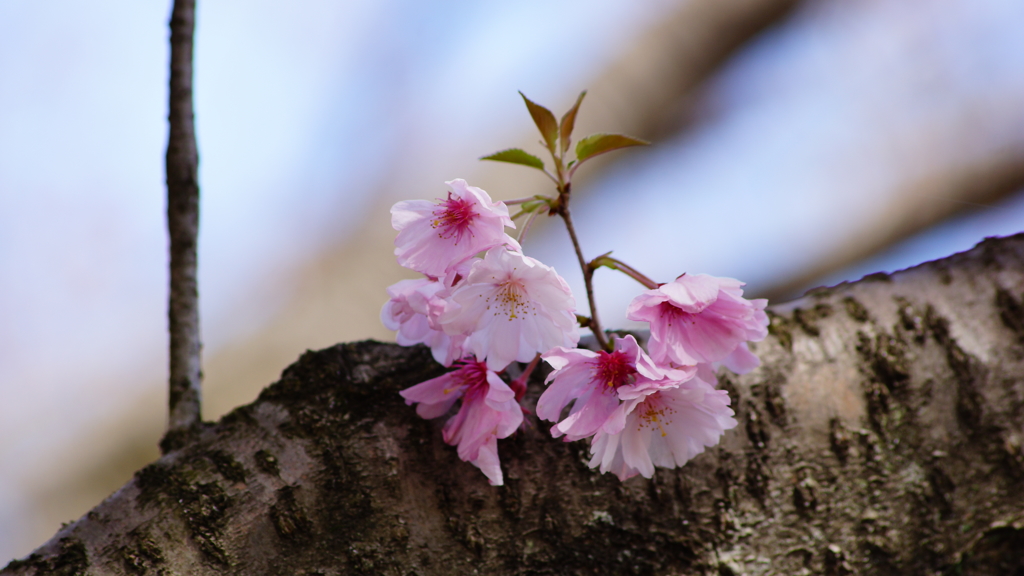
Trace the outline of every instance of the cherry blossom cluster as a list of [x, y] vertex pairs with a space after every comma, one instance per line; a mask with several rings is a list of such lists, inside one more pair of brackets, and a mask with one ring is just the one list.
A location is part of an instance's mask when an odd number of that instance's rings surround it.
[[[617, 474], [621, 481], [638, 474], [651, 478], [655, 466], [672, 468], [683, 465], [706, 448], [717, 444], [724, 431], [737, 426], [727, 392], [717, 388], [716, 369], [720, 364], [741, 374], [758, 366], [758, 358], [747, 349], [746, 342], [761, 340], [767, 335], [766, 300], [743, 300], [740, 282], [733, 279], [685, 275], [638, 296], [628, 306], [627, 319], [650, 322], [649, 356], [631, 335], [614, 338], [612, 352], [558, 347], [541, 355], [554, 368], [546, 381], [548, 387], [537, 401], [537, 416], [556, 423], [550, 432], [556, 437], [564, 435], [566, 441], [592, 437], [590, 467]], [[571, 401], [573, 406], [566, 417], [560, 416]]]
[[[623, 480], [638, 474], [650, 478], [656, 467], [672, 468], [683, 465], [737, 425], [727, 392], [717, 388], [716, 371], [723, 367], [738, 373], [748, 372], [760, 363], [746, 344], [767, 336], [766, 300], [744, 300], [741, 281], [687, 273], [666, 284], [657, 284], [607, 253], [587, 263], [577, 240], [568, 207], [571, 176], [583, 161], [610, 150], [646, 143], [621, 135], [598, 134], [579, 141], [572, 162], [564, 161], [581, 96], [559, 123], [548, 110], [524, 98], [556, 166], [554, 175], [548, 172], [539, 158], [514, 148], [484, 158], [520, 164], [544, 171], [557, 185], [558, 195], [518, 200], [528, 218], [518, 242], [504, 231], [516, 226], [505, 203], [493, 201], [486, 192], [459, 179], [450, 181], [446, 198], [398, 202], [391, 210], [397, 262], [423, 276], [391, 285], [380, 317], [400, 345], [424, 344], [449, 372], [400, 392], [424, 419], [443, 417], [459, 406], [443, 427], [444, 442], [456, 446], [460, 458], [477, 466], [494, 486], [504, 483], [496, 443], [524, 425], [526, 382], [540, 358], [552, 367], [536, 405], [536, 417], [552, 422], [551, 435], [569, 442], [590, 438], [590, 467], [613, 473]], [[591, 316], [577, 315], [576, 302], [566, 282], [550, 267], [524, 254], [520, 242], [534, 217], [542, 212], [563, 217], [584, 274]], [[628, 305], [627, 319], [649, 323], [650, 331], [646, 352], [632, 335], [607, 337], [598, 322], [591, 281], [595, 270], [604, 267], [624, 272], [648, 288]], [[597, 350], [578, 348], [580, 325], [592, 329]], [[518, 378], [508, 383], [501, 377], [512, 362], [530, 363]]]
[[426, 419], [445, 415], [460, 398], [460, 411], [446, 423], [443, 433], [445, 441], [458, 447], [459, 457], [478, 466], [495, 486], [502, 483], [496, 440], [511, 435], [523, 421], [523, 412], [518, 402], [525, 391], [525, 382], [515, 392], [498, 376], [512, 361], [531, 362], [537, 355], [557, 347], [574, 347], [579, 340], [574, 299], [566, 282], [550, 267], [521, 253], [520, 245], [503, 231], [505, 227], [515, 227], [503, 202], [493, 202], [486, 192], [459, 179], [448, 182], [449, 195], [435, 203], [427, 201], [402, 201], [392, 208], [392, 225], [398, 232], [395, 253], [399, 264], [423, 274], [424, 278], [402, 281], [388, 288], [389, 299], [380, 313], [386, 327], [398, 331], [397, 340], [401, 345], [426, 344], [439, 364], [459, 367], [452, 372], [402, 391], [408, 403], [418, 403], [417, 412]]

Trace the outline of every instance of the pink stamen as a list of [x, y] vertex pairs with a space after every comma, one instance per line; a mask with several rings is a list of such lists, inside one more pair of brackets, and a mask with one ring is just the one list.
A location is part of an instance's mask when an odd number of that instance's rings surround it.
[[438, 208], [433, 212], [434, 218], [431, 224], [434, 229], [440, 229], [438, 236], [445, 239], [454, 238], [457, 245], [463, 235], [470, 227], [477, 215], [474, 211], [472, 202], [459, 198], [453, 198], [450, 192], [448, 198], [442, 201]]
[[596, 380], [603, 383], [609, 388], [616, 389], [621, 386], [634, 383], [637, 370], [631, 364], [627, 355], [620, 351], [616, 351], [611, 353], [601, 351], [598, 358], [594, 360], [596, 363]]

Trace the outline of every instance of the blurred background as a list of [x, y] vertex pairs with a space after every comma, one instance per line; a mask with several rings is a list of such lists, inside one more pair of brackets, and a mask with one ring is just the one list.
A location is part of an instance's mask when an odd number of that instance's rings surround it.
[[[305, 350], [363, 338], [393, 339], [377, 319], [387, 285], [411, 275], [393, 262], [389, 207], [398, 200], [444, 196], [444, 181], [461, 176], [500, 199], [551, 192], [546, 178], [530, 169], [475, 160], [513, 145], [541, 154], [538, 138], [517, 90], [561, 115], [586, 88], [576, 133], [621, 132], [649, 139], [655, 144], [588, 162], [574, 185], [574, 215], [588, 258], [609, 251], [661, 282], [690, 270], [747, 281], [747, 295], [782, 302], [812, 287], [892, 271], [969, 248], [985, 237], [1024, 230], [1024, 4], [1018, 0], [572, 0], [501, 3], [394, 0], [199, 1], [197, 20], [195, 95], [201, 178], [200, 291], [204, 345], [205, 417], [212, 420], [253, 399]], [[163, 156], [166, 144], [167, 2], [3, 0], [0, 14], [0, 565], [31, 550], [121, 486], [135, 470], [156, 458], [166, 410], [167, 243], [164, 220]], [[581, 295], [583, 284], [564, 231], [552, 221], [539, 222], [524, 245], [525, 252], [555, 267]], [[625, 326], [624, 306], [642, 288], [604, 269], [595, 280], [602, 316], [608, 327]]]

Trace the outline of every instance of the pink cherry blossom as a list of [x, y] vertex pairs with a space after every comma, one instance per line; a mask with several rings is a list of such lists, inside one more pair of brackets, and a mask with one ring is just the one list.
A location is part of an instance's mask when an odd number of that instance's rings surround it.
[[733, 372], [737, 374], [745, 374], [760, 365], [760, 361], [758, 357], [750, 351], [747, 342], [742, 342], [735, 350], [723, 359], [720, 363]]
[[764, 311], [767, 299], [746, 300], [742, 296], [742, 282], [729, 278], [685, 274], [674, 281], [639, 295], [630, 304], [627, 310], [627, 319], [650, 322], [651, 336], [648, 346], [651, 356], [659, 363], [688, 366], [704, 362], [722, 362], [745, 373], [758, 365], [758, 360], [745, 346], [741, 346], [744, 342], [762, 340], [767, 334], [768, 319]]
[[572, 349], [557, 347], [542, 356], [554, 369], [546, 381], [548, 387], [538, 400], [536, 411], [539, 418], [556, 422], [567, 404], [575, 401], [569, 415], [550, 429], [553, 437], [565, 436], [567, 442], [592, 436], [607, 423], [612, 414], [621, 404], [623, 399], [635, 397], [647, 388], [660, 386], [659, 382], [670, 377], [677, 383], [692, 377], [697, 368], [690, 367], [685, 370], [664, 370], [658, 367], [640, 347], [632, 335], [615, 339], [613, 352]]
[[403, 280], [387, 288], [387, 292], [390, 297], [381, 310], [381, 320], [386, 328], [397, 331], [396, 342], [401, 345], [408, 346], [423, 343], [429, 347], [436, 361], [444, 366], [448, 366], [465, 355], [463, 346], [466, 336], [461, 334], [450, 335], [441, 330], [436, 323], [437, 319], [444, 310], [449, 290], [442, 282], [427, 278], [411, 280]]
[[[650, 479], [653, 475], [655, 466], [670, 468], [681, 466], [708, 447], [716, 445], [723, 433], [737, 425], [727, 392], [715, 388], [697, 376], [673, 387], [659, 388], [648, 388], [630, 401], [623, 403], [609, 419], [609, 424], [597, 432], [592, 441], [590, 467], [599, 467], [601, 472], [613, 472], [621, 481], [638, 474]], [[608, 432], [617, 428], [618, 432]]]
[[448, 306], [437, 322], [450, 335], [468, 334], [465, 348], [493, 370], [503, 370], [511, 361], [529, 362], [538, 353], [543, 353], [557, 346], [573, 347], [580, 340], [575, 317], [575, 303], [568, 285], [552, 268], [520, 253], [499, 246], [489, 249], [482, 260], [475, 260], [467, 278], [453, 289]]
[[400, 265], [435, 278], [444, 277], [451, 267], [468, 258], [493, 246], [504, 245], [520, 250], [519, 244], [504, 232], [504, 227], [516, 228], [503, 202], [493, 202], [484, 190], [468, 185], [465, 180], [456, 179], [446, 183], [450, 190], [446, 199], [439, 199], [438, 203], [422, 200], [402, 201], [391, 208], [392, 225], [398, 232], [395, 242], [395, 254]]
[[457, 446], [457, 451], [460, 458], [477, 466], [487, 477], [491, 485], [503, 485], [503, 477], [497, 452], [497, 439], [508, 437], [519, 427], [523, 420], [523, 413], [515, 398], [513, 390], [482, 362], [467, 361], [459, 368], [444, 375], [413, 386], [400, 392], [408, 404], [418, 403], [417, 412], [422, 418], [435, 418], [446, 414], [458, 399], [462, 398], [462, 404], [457, 414], [447, 421], [443, 429], [443, 437], [446, 443]]

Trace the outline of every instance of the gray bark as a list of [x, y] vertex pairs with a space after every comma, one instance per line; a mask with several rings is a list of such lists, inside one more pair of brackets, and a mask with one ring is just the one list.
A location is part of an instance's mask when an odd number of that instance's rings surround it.
[[170, 245], [170, 285], [168, 310], [170, 342], [169, 359], [169, 411], [168, 432], [161, 444], [165, 452], [186, 443], [198, 428], [201, 418], [201, 382], [199, 314], [197, 280], [197, 242], [199, 219], [198, 153], [195, 135], [192, 90], [192, 64], [194, 21], [194, 0], [175, 0], [170, 22], [171, 40], [171, 55], [169, 89], [169, 134], [166, 156], [167, 216]]
[[[254, 402], [203, 428], [199, 439], [139, 471], [123, 488], [23, 560], [12, 562], [0, 574], [656, 574], [1020, 574], [1024, 569], [1024, 494], [1024, 235], [985, 241], [973, 250], [889, 276], [880, 275], [818, 291], [792, 303], [771, 307], [771, 336], [754, 346], [764, 364], [748, 375], [721, 377], [732, 397], [740, 426], [685, 467], [623, 482], [586, 468], [587, 445], [552, 440], [543, 422], [499, 443], [507, 485], [490, 488], [482, 475], [440, 440], [440, 421], [421, 421], [396, 392], [441, 372], [426, 350], [366, 341], [306, 353]], [[542, 390], [539, 379], [530, 385], [532, 399]]]

